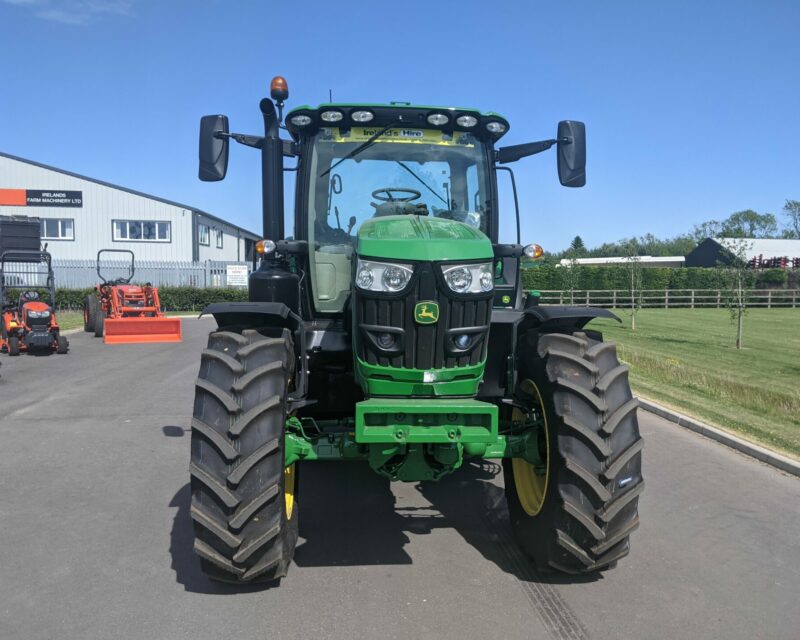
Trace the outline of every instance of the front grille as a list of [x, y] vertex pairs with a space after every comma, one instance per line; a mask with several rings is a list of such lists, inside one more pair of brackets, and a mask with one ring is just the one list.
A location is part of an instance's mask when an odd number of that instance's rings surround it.
[[[432, 263], [423, 263], [417, 267], [418, 272], [409, 291], [401, 298], [373, 295], [357, 290], [355, 296], [356, 322], [358, 326], [356, 345], [358, 356], [367, 363], [376, 365], [427, 370], [475, 365], [481, 362], [485, 357], [492, 304], [491, 295], [453, 297], [441, 289], [445, 286]], [[388, 352], [380, 349], [366, 336], [361, 328], [366, 326], [403, 329], [401, 348], [395, 352]], [[486, 327], [484, 331], [472, 334], [475, 347], [464, 353], [454, 353], [447, 333], [449, 329], [463, 328]], [[422, 301], [434, 301], [438, 303], [440, 313], [438, 322], [426, 325], [418, 324], [414, 319], [415, 304]]]
[[45, 332], [49, 331], [50, 321], [50, 317], [43, 319], [28, 319], [28, 325], [31, 331]]

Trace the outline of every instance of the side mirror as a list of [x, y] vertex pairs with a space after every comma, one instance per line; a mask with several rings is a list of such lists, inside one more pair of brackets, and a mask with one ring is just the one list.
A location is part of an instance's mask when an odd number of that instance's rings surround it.
[[572, 187], [583, 187], [586, 182], [585, 174], [586, 156], [586, 149], [585, 126], [583, 122], [573, 121], [560, 121], [558, 127], [557, 137], [558, 173], [560, 182], [563, 186]]
[[217, 136], [221, 133], [228, 134], [229, 130], [228, 117], [223, 115], [211, 115], [201, 117], [199, 143], [199, 179], [203, 181], [218, 181], [224, 179], [227, 169], [229, 150], [229, 142], [228, 137]]

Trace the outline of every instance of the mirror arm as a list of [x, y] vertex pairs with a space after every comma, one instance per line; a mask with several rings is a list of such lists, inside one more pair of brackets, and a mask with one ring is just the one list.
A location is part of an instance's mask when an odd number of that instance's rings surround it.
[[261, 148], [263, 144], [263, 137], [236, 133], [227, 133], [219, 131], [214, 134], [215, 138], [221, 139], [228, 138], [233, 139], [241, 144], [255, 148]]
[[[219, 139], [229, 138], [233, 139], [239, 143], [253, 148], [262, 149], [264, 138], [260, 136], [249, 135], [245, 134], [218, 132], [214, 136]], [[295, 157], [299, 156], [299, 145], [290, 140], [282, 140], [283, 146], [283, 153], [284, 157]]]
[[561, 140], [554, 139], [539, 141], [506, 147], [499, 149], [495, 152], [495, 161], [503, 164], [516, 161], [522, 158], [540, 153], [549, 149], [555, 144], [567, 141], [566, 139]]

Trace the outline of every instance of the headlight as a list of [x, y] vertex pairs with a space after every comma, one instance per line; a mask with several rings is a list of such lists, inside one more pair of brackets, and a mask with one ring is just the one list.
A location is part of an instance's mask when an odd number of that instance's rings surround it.
[[485, 293], [493, 290], [494, 280], [491, 263], [485, 263], [483, 264], [471, 264], [443, 266], [443, 274], [448, 287], [453, 291], [459, 293]]
[[355, 282], [357, 287], [364, 290], [384, 292], [398, 292], [406, 288], [413, 274], [413, 268], [409, 266], [395, 263], [385, 263], [358, 259]]
[[50, 311], [46, 310], [42, 311], [28, 311], [28, 317], [36, 319], [37, 318], [46, 318], [50, 316]]

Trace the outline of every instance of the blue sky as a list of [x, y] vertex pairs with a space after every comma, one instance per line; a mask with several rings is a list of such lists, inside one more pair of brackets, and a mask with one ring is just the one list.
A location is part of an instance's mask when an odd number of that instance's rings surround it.
[[[198, 120], [204, 113], [227, 113], [234, 132], [261, 133], [258, 103], [274, 74], [285, 75], [290, 85], [290, 106], [327, 101], [329, 88], [340, 102], [407, 100], [427, 104], [472, 106], [505, 114], [512, 126], [503, 143], [512, 144], [552, 137], [559, 119], [580, 119], [587, 123], [588, 152], [587, 185], [583, 190], [559, 187], [553, 151], [515, 163], [523, 217], [523, 241], [535, 241], [552, 250], [563, 249], [577, 233], [590, 246], [636, 234], [676, 235], [699, 222], [747, 208], [779, 214], [785, 199], [800, 199], [800, 46], [797, 39], [800, 1], [665, 2], [632, 1], [403, 2], [276, 2], [113, 0], [0, 0], [2, 80], [0, 87], [0, 150], [196, 206], [257, 231], [261, 229], [258, 156], [255, 151], [235, 144], [226, 181], [202, 184], [196, 177]], [[507, 198], [502, 209], [508, 231], [513, 227], [513, 204]]]

